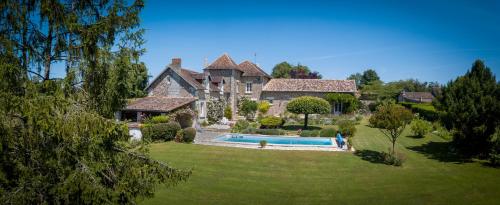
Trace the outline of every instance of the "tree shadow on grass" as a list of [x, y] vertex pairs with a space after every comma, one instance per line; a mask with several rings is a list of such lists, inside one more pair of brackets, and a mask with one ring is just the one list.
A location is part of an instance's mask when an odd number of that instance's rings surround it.
[[427, 143], [419, 146], [407, 147], [409, 149], [417, 152], [424, 155], [425, 156], [430, 159], [433, 159], [437, 160], [441, 162], [449, 162], [457, 164], [467, 163], [472, 161], [470, 157], [466, 157], [455, 152], [452, 148], [450, 142], [429, 142]]
[[382, 153], [377, 151], [371, 150], [357, 150], [354, 154], [359, 157], [363, 160], [373, 163], [380, 164], [385, 164], [382, 155]]
[[407, 135], [406, 137], [414, 139], [422, 139], [425, 137], [423, 137], [416, 135]]
[[[283, 130], [294, 131], [301, 129], [303, 129], [303, 125], [286, 125], [282, 126], [282, 128]], [[306, 130], [319, 130], [322, 128], [317, 126], [308, 125], [308, 129]]]

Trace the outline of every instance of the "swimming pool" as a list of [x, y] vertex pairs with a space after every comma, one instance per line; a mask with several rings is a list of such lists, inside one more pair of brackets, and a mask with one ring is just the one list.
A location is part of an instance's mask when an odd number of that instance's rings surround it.
[[333, 146], [331, 138], [309, 137], [291, 137], [269, 136], [248, 135], [238, 134], [226, 134], [216, 138], [216, 141], [230, 142], [233, 143], [253, 143], [258, 144], [261, 140], [266, 140], [268, 144], [283, 145], [294, 145], [317, 146]]

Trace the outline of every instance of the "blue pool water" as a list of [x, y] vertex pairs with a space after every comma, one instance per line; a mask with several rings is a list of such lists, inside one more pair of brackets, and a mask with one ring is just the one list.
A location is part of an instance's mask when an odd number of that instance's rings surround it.
[[332, 142], [330, 138], [308, 137], [290, 137], [268, 136], [256, 136], [252, 135], [232, 134], [226, 134], [228, 135], [223, 135], [215, 139], [218, 141], [230, 142], [241, 143], [258, 143], [262, 140], [267, 140], [268, 144], [289, 145], [332, 145]]

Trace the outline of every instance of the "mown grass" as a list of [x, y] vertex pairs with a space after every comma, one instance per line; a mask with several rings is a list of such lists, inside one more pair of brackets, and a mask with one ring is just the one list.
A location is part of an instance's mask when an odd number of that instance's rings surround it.
[[153, 144], [151, 150], [154, 158], [167, 162], [177, 168], [192, 169], [193, 173], [189, 180], [171, 188], [159, 187], [154, 198], [146, 200], [142, 204], [500, 204], [500, 170], [486, 166], [481, 161], [468, 161], [449, 153], [447, 141], [435, 136], [428, 136], [422, 139], [407, 137], [408, 133], [404, 133], [397, 142], [397, 150], [405, 154], [407, 159], [403, 167], [395, 167], [382, 164], [375, 155], [390, 148], [389, 141], [376, 129], [366, 127], [366, 120], [358, 126], [357, 136], [353, 139], [357, 154], [349, 153], [306, 151], [281, 151], [244, 149], [188, 144], [169, 143]]

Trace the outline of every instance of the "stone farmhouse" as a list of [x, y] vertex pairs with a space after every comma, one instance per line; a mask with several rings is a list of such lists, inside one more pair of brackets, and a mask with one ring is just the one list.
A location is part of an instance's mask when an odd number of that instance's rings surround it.
[[[137, 121], [146, 116], [163, 114], [187, 107], [196, 110], [200, 119], [206, 118], [207, 112], [207, 101], [213, 98], [224, 98], [228, 104], [232, 108], [233, 116], [237, 117], [237, 106], [239, 97], [247, 97], [255, 101], [268, 100], [272, 105], [268, 114], [279, 115], [284, 111], [289, 100], [301, 96], [313, 96], [322, 97], [328, 93], [346, 93], [356, 95], [357, 89], [354, 80], [293, 79], [274, 79], [257, 65], [249, 61], [244, 61], [239, 64], [235, 63], [228, 54], [224, 54], [199, 72], [182, 67], [181, 58], [174, 58], [171, 63], [145, 88], [149, 96], [131, 101], [122, 112], [120, 118], [130, 119]], [[339, 114], [342, 110], [342, 104], [332, 106], [332, 113]]]

